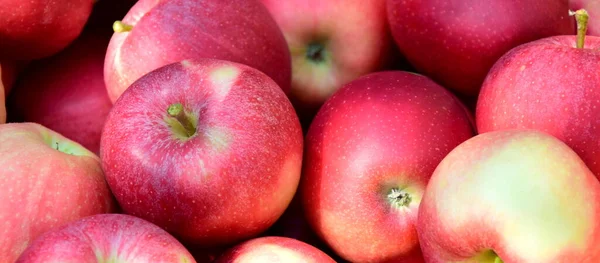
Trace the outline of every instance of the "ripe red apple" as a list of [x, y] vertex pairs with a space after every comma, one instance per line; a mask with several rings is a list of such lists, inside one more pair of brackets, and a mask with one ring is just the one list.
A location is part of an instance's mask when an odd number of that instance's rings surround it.
[[573, 150], [553, 136], [534, 130], [506, 130], [481, 134], [456, 147], [437, 167], [427, 187], [421, 203], [417, 228], [422, 250], [427, 262], [435, 263], [442, 262], [578, 262], [585, 263], [600, 262], [600, 183]]
[[465, 108], [451, 93], [424, 76], [400, 71], [389, 71], [369, 74], [349, 83], [335, 93], [322, 107], [312, 123], [306, 138], [306, 153], [301, 188], [305, 210], [309, 222], [318, 235], [340, 256], [352, 262], [422, 262], [415, 226], [419, 204], [429, 178], [437, 165], [450, 150], [473, 135], [473, 128]]
[[0, 262], [13, 262], [34, 238], [51, 229], [86, 216], [115, 211], [115, 205], [102, 171], [100, 158], [78, 144], [38, 124], [32, 123], [11, 123], [0, 125], [0, 185], [0, 233]]
[[290, 102], [275, 82], [262, 72], [241, 64], [214, 59], [200, 59], [170, 64], [153, 71], [136, 81], [116, 102], [107, 119], [101, 141], [101, 156], [109, 185], [125, 212], [148, 220], [167, 230], [185, 243], [202, 247], [228, 245], [258, 235], [275, 222], [289, 204], [297, 188], [301, 168], [303, 139], [299, 121]]
[[168, 263], [196, 263], [192, 256], [180, 242], [161, 228], [142, 219], [128, 215], [118, 214], [101, 214], [84, 218], [48, 232], [36, 239], [23, 253], [15, 263], [23, 263], [72, 262], [96, 262], [101, 263], [124, 262], [149, 263], [157, 262]]
[[572, 10], [584, 9], [588, 12], [590, 17], [589, 20], [587, 34], [594, 36], [600, 36], [600, 1], [596, 0], [570, 0], [570, 6]]
[[19, 82], [8, 102], [9, 111], [14, 118], [22, 121], [39, 123], [81, 144], [94, 153], [99, 153], [100, 137], [104, 122], [112, 106], [104, 84], [103, 73], [104, 58], [109, 39], [96, 34], [90, 31], [79, 38], [69, 47], [53, 57], [33, 62], [22, 74]]
[[336, 263], [333, 259], [323, 252], [316, 248], [306, 243], [291, 238], [270, 236], [257, 238], [241, 243], [228, 251], [215, 261], [218, 263], [263, 263], [265, 262], [276, 263]]
[[0, 60], [8, 59], [13, 60], [27, 60], [43, 58], [54, 54], [65, 48], [78, 37], [87, 21], [93, 6], [94, 0], [56, 0], [52, 1], [34, 0], [3, 0], [0, 10]]
[[203, 1], [191, 0], [139, 0], [126, 15], [122, 22], [115, 22], [115, 31], [107, 51], [105, 65], [105, 80], [110, 98], [113, 102], [136, 80], [147, 73], [159, 67], [186, 59], [203, 58], [210, 58], [226, 60], [241, 63], [260, 70], [272, 78], [285, 92], [289, 92], [291, 69], [290, 55], [284, 37], [266, 8], [257, 0], [207, 0]]
[[308, 115], [312, 118], [320, 106], [338, 89], [343, 85], [365, 74], [382, 69], [386, 64], [391, 54], [393, 43], [386, 18], [385, 0], [336, 0], [332, 1], [304, 0], [281, 1], [277, 0], [262, 0], [283, 32], [288, 44], [292, 58], [292, 74], [291, 99], [300, 114]]
[[477, 126], [480, 133], [498, 130], [521, 128], [528, 128], [540, 130], [549, 133], [567, 143], [583, 160], [592, 171], [600, 178], [600, 155], [597, 147], [600, 143], [600, 120], [598, 116], [600, 112], [600, 74], [600, 37], [587, 36], [583, 48], [576, 48], [577, 38], [573, 36], [557, 36], [528, 43], [511, 50], [496, 63], [485, 80], [479, 99], [476, 112]]
[[568, 16], [568, 0], [528, 0], [514, 1], [498, 0], [476, 1], [452, 0], [388, 0], [388, 16], [393, 36], [400, 50], [415, 67], [419, 71], [430, 77], [443, 86], [466, 95], [476, 96], [488, 71], [501, 56], [518, 45], [549, 36], [575, 33], [574, 23]]

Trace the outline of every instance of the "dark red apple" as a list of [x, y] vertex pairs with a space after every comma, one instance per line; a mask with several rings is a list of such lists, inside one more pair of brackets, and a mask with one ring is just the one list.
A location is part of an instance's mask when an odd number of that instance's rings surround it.
[[149, 73], [134, 83], [116, 102], [107, 119], [101, 141], [101, 156], [109, 184], [125, 212], [148, 220], [162, 227], [186, 243], [203, 247], [227, 245], [258, 235], [263, 232], [281, 216], [296, 191], [301, 170], [303, 137], [299, 122], [290, 101], [275, 82], [262, 72], [244, 65], [223, 60], [197, 59], [167, 65]]
[[218, 263], [263, 263], [267, 262], [272, 263], [336, 263], [333, 259], [323, 252], [316, 248], [306, 243], [291, 238], [270, 236], [272, 237], [263, 237], [254, 239], [241, 243], [228, 251], [215, 261]]
[[81, 144], [92, 152], [98, 153], [101, 133], [106, 117], [112, 106], [112, 102], [109, 100], [103, 78], [104, 57], [109, 39], [90, 32], [84, 34], [65, 50], [50, 58], [32, 62], [22, 74], [19, 82], [8, 102], [10, 113], [12, 117], [22, 121], [39, 123]]
[[261, 71], [270, 76], [286, 94], [290, 90], [291, 72], [291, 63], [290, 54], [282, 33], [266, 8], [257, 0], [207, 0], [203, 1], [191, 0], [140, 0], [132, 7], [123, 20], [115, 23], [116, 32], [111, 40], [106, 56], [105, 69], [105, 80], [110, 98], [113, 102], [136, 80], [145, 74], [159, 67], [186, 59], [203, 58], [221, 59], [245, 64]]
[[118, 214], [101, 214], [83, 218], [59, 228], [47, 232], [35, 240], [23, 253], [15, 263], [70, 262], [119, 263], [133, 262], [138, 263], [152, 263], [156, 262], [167, 263], [196, 263], [192, 256], [180, 242], [161, 228], [142, 219], [128, 215]]
[[518, 1], [506, 0], [469, 1], [461, 0], [388, 0], [388, 17], [395, 41], [401, 51], [418, 71], [428, 76], [445, 87], [469, 96], [476, 96], [488, 71], [501, 56], [518, 45], [549, 36], [575, 33], [575, 26], [568, 14], [568, 0], [522, 0]]
[[306, 138], [306, 151], [301, 188], [303, 201], [308, 220], [314, 230], [340, 256], [352, 262], [422, 262], [415, 225], [420, 201], [430, 176], [442, 158], [456, 146], [474, 135], [473, 127], [465, 107], [449, 92], [425, 76], [399, 71], [388, 71], [366, 75], [344, 86], [325, 103], [313, 121]]
[[91, 12], [94, 0], [54, 0], [50, 1], [38, 0], [2, 0], [0, 11], [0, 60], [27, 60], [43, 58], [54, 54], [65, 48], [79, 36]]

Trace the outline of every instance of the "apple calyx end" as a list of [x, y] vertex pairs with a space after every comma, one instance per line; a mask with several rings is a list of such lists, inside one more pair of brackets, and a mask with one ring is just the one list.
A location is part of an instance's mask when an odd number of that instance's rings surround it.
[[167, 112], [169, 116], [175, 120], [175, 122], [179, 124], [183, 130], [185, 134], [181, 134], [186, 138], [192, 138], [196, 133], [197, 129], [192, 120], [190, 119], [194, 117], [187, 113], [181, 103], [174, 103], [167, 108]]
[[392, 207], [397, 208], [407, 207], [411, 204], [412, 200], [412, 196], [408, 193], [398, 188], [391, 188], [386, 197], [388, 202], [390, 203]]
[[584, 47], [586, 33], [588, 24], [589, 16], [588, 12], [584, 9], [580, 9], [576, 11], [569, 10], [569, 15], [575, 17], [577, 25], [577, 42], [576, 47], [579, 49], [583, 49]]
[[133, 28], [133, 26], [122, 22], [118, 20], [113, 23], [113, 31], [116, 33], [130, 32]]
[[326, 59], [326, 55], [325, 46], [322, 44], [318, 42], [314, 42], [309, 44], [306, 50], [306, 58], [310, 61], [314, 63], [320, 63], [325, 61]]

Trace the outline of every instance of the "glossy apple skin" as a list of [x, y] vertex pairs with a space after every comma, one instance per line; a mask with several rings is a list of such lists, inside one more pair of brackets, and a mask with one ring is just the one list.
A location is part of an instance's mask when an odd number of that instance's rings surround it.
[[120, 214], [101, 214], [87, 217], [48, 232], [38, 238], [25, 250], [16, 263], [38, 263], [53, 262], [76, 263], [125, 263], [129, 262], [150, 263], [156, 262], [169, 263], [196, 263], [192, 256], [180, 242], [161, 228], [142, 219], [128, 215]]
[[[162, 227], [186, 243], [204, 247], [227, 245], [258, 235], [275, 222], [289, 204], [297, 188], [301, 168], [303, 139], [299, 121], [290, 102], [274, 81], [258, 70], [236, 63], [219, 60], [201, 59], [171, 64], [149, 73], [133, 84], [116, 102], [107, 119], [101, 141], [101, 156], [109, 184], [125, 212], [148, 220]], [[186, 142], [178, 139], [166, 123], [168, 105], [180, 102], [197, 117], [198, 132]]]
[[0, 262], [13, 262], [34, 238], [51, 229], [90, 215], [115, 211], [115, 204], [101, 169], [101, 161], [97, 156], [80, 145], [38, 124], [32, 123], [11, 123], [0, 125], [0, 186], [0, 245]]
[[600, 36], [600, 1], [594, 0], [570, 0], [570, 6], [572, 11], [575, 11], [579, 9], [584, 9], [588, 12], [589, 16], [587, 32], [588, 35], [596, 36]]
[[562, 140], [576, 152], [596, 175], [600, 177], [600, 156], [597, 147], [600, 143], [600, 119], [597, 118], [600, 113], [600, 78], [598, 74], [600, 70], [600, 37], [587, 36], [584, 50], [575, 49], [576, 41], [575, 36], [560, 36], [540, 40], [517, 47], [505, 55], [494, 65], [482, 88], [477, 107], [476, 116], [478, 131], [482, 133], [491, 131], [518, 128], [529, 128], [544, 131]]
[[[325, 240], [338, 255], [351, 262], [422, 262], [415, 226], [419, 203], [428, 180], [437, 165], [451, 149], [474, 135], [470, 119], [464, 107], [451, 93], [424, 76], [400, 71], [389, 71], [369, 74], [347, 84], [329, 99], [320, 110], [310, 128], [306, 140], [305, 165], [301, 184], [302, 198], [309, 223], [319, 236]], [[390, 188], [398, 188], [410, 194], [412, 199], [409, 205], [401, 208], [392, 207], [386, 198]]]
[[[292, 55], [292, 77], [291, 100], [298, 109], [314, 109], [313, 116], [321, 105], [338, 89], [343, 85], [363, 75], [383, 68], [391, 54], [393, 44], [386, 17], [385, 0], [335, 0], [331, 1], [303, 0], [282, 1], [278, 0], [262, 0], [283, 32]], [[328, 58], [322, 63], [315, 63], [307, 59], [307, 47], [313, 43], [323, 43]]]
[[22, 121], [39, 123], [81, 144], [94, 153], [99, 153], [101, 131], [108, 113], [112, 107], [112, 103], [109, 98], [104, 84], [103, 73], [104, 58], [109, 38], [94, 34], [90, 32], [83, 35], [70, 46], [55, 56], [42, 60], [32, 62], [21, 75], [21, 79], [8, 101], [11, 116]]
[[277, 263], [336, 263], [333, 259], [323, 252], [316, 248], [308, 244], [291, 238], [270, 236], [257, 238], [239, 244], [223, 254], [215, 263], [262, 263], [266, 262]]
[[110, 98], [113, 102], [138, 78], [157, 68], [186, 59], [205, 58], [221, 59], [248, 65], [261, 71], [270, 76], [286, 93], [290, 90], [291, 74], [291, 59], [284, 37], [266, 8], [257, 0], [208, 0], [204, 1], [190, 0], [140, 0], [130, 10], [122, 21], [134, 27], [130, 32], [115, 33], [112, 38], [106, 55], [105, 68], [105, 80]]
[[481, 1], [447, 0], [388, 0], [388, 16], [393, 37], [400, 50], [418, 71], [428, 76], [445, 87], [465, 95], [476, 96], [489, 70], [500, 57], [511, 49], [521, 44], [550, 36], [575, 34], [574, 19], [568, 15], [568, 0], [534, 0], [512, 1], [499, 0]]
[[56, 0], [52, 1], [34, 0], [30, 1], [14, 0], [3, 0], [0, 12], [0, 60], [27, 60], [38, 59], [55, 54], [66, 47], [79, 36], [91, 12], [94, 0]]
[[419, 211], [418, 231], [422, 249], [427, 262], [495, 262], [491, 259], [473, 260], [476, 255], [493, 251], [505, 262], [600, 262], [600, 184], [576, 153], [560, 140], [541, 131], [516, 129], [492, 132], [481, 134], [456, 147], [437, 167], [427, 187]]

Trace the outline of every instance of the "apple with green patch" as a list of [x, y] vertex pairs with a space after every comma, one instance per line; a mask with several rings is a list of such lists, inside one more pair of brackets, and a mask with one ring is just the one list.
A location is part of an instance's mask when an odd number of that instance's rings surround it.
[[13, 262], [30, 243], [34, 239], [44, 232], [89, 215], [114, 212], [116, 207], [102, 170], [100, 158], [80, 145], [47, 128], [35, 123], [10, 123], [0, 125], [0, 186], [0, 245], [0, 262]]
[[23, 253], [15, 263], [42, 263], [51, 262], [74, 263], [86, 262], [103, 263], [152, 263], [156, 262], [167, 263], [196, 263], [192, 256], [180, 242], [161, 228], [142, 219], [128, 215], [118, 214], [101, 214], [87, 217], [50, 231], [37, 238]]
[[199, 59], [173, 63], [155, 70], [136, 81], [116, 102], [107, 119], [101, 141], [101, 157], [109, 184], [119, 203], [125, 212], [148, 220], [162, 227], [187, 244], [203, 247], [228, 245], [258, 235], [263, 232], [281, 216], [293, 197], [299, 181], [302, 158], [303, 137], [298, 119], [291, 104], [282, 90], [265, 74], [248, 66], [223, 60]]
[[267, 262], [274, 263], [333, 263], [337, 262], [320, 250], [306, 243], [290, 238], [285, 237], [267, 236], [246, 241], [234, 247], [227, 251], [214, 262], [217, 263], [263, 263]]

